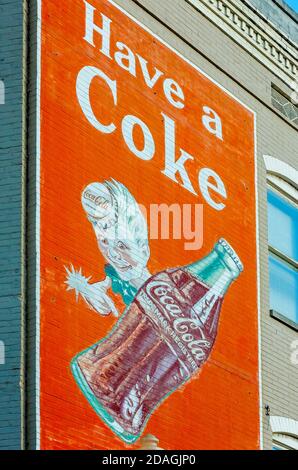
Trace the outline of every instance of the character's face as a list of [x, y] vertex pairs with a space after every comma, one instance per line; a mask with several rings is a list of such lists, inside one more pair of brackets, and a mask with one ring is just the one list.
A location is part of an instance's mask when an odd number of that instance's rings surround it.
[[104, 184], [98, 183], [92, 183], [85, 188], [82, 197], [82, 204], [89, 220], [93, 225], [99, 248], [107, 262], [112, 265], [120, 277], [124, 280], [131, 280], [140, 278], [147, 264], [149, 257], [149, 248], [146, 242], [141, 246], [136, 241], [134, 235], [127, 223], [128, 218], [122, 213], [118, 214], [118, 205], [114, 200], [109, 190]]
[[130, 233], [124, 231], [124, 227], [121, 227], [121, 223], [116, 225], [110, 223], [107, 218], [106, 224], [102, 219], [100, 225], [93, 221], [93, 224], [99, 248], [107, 262], [112, 265], [122, 279], [127, 281], [141, 277], [144, 269], [146, 267], [149, 257], [149, 250], [147, 245], [139, 246]]

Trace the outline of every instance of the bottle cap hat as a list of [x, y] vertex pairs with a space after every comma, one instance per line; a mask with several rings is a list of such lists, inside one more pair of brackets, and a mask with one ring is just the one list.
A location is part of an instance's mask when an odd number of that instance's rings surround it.
[[110, 193], [108, 189], [104, 184], [98, 183], [90, 183], [84, 190], [82, 194], [81, 200], [83, 208], [87, 214], [89, 218], [99, 220], [104, 218], [113, 213], [113, 201]]

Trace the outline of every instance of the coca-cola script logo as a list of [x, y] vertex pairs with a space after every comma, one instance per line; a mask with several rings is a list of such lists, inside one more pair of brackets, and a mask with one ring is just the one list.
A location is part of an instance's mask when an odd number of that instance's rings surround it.
[[92, 201], [96, 206], [100, 206], [104, 209], [108, 209], [110, 207], [110, 203], [102, 196], [99, 196], [94, 194], [89, 191], [85, 191], [83, 194], [83, 197], [88, 200]]
[[194, 316], [186, 316], [187, 314], [191, 315], [191, 308], [189, 312], [185, 312], [181, 307], [176, 297], [173, 287], [168, 283], [164, 281], [152, 281], [147, 284], [146, 289], [147, 294], [163, 314], [173, 328], [174, 332], [178, 334], [179, 338], [190, 351], [196, 361], [201, 361], [206, 358], [207, 352], [210, 349], [211, 345], [210, 341], [206, 338], [203, 325], [193, 312]]

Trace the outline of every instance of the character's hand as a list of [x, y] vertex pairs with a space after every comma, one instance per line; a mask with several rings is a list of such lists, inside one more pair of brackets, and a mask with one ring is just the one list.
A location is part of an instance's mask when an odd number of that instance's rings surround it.
[[118, 317], [119, 315], [118, 311], [113, 301], [107, 293], [107, 290], [110, 286], [110, 280], [108, 277], [103, 281], [92, 284], [88, 284], [88, 286], [84, 297], [88, 304], [99, 313], [103, 315], [107, 315], [112, 312], [115, 317]]
[[108, 277], [103, 281], [94, 284], [89, 283], [90, 277], [88, 278], [82, 275], [82, 270], [76, 271], [72, 265], [71, 269], [65, 268], [67, 272], [67, 280], [64, 282], [68, 285], [67, 290], [75, 290], [77, 300], [79, 295], [81, 295], [90, 307], [100, 314], [105, 316], [110, 314], [112, 312], [114, 316], [118, 317], [119, 313], [114, 303], [107, 293], [107, 290], [110, 286], [110, 280]]

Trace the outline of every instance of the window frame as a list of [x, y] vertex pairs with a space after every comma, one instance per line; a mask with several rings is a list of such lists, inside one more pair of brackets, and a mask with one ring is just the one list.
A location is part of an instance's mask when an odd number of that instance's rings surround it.
[[[283, 199], [288, 203], [294, 206], [298, 211], [298, 190], [292, 187], [291, 193], [285, 190], [284, 184], [283, 186], [284, 181], [281, 176], [277, 175], [273, 178], [270, 178], [270, 173], [267, 176], [267, 195], [269, 190], [273, 191], [275, 194]], [[286, 255], [276, 248], [270, 245], [268, 240], [268, 264], [270, 253], [274, 256], [279, 260], [298, 273], [298, 261]], [[271, 317], [285, 324], [292, 329], [298, 332], [298, 317], [295, 322], [289, 318], [282, 313], [270, 308], [269, 312]], [[281, 180], [280, 186], [276, 181], [276, 177]], [[292, 195], [297, 192], [297, 199]], [[298, 297], [296, 297], [296, 305], [298, 302]], [[270, 279], [269, 281], [269, 293], [270, 291]], [[267, 212], [268, 210], [268, 199], [267, 201]], [[267, 222], [268, 220], [268, 212], [267, 214]]]
[[[273, 434], [272, 442], [273, 450], [286, 451], [292, 450], [296, 450], [296, 448], [290, 446], [278, 440], [278, 437], [277, 437]], [[289, 437], [285, 434], [280, 434], [280, 435], [282, 438], [283, 439]]]

